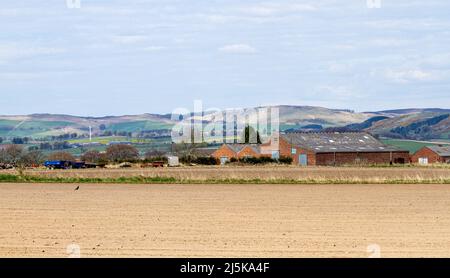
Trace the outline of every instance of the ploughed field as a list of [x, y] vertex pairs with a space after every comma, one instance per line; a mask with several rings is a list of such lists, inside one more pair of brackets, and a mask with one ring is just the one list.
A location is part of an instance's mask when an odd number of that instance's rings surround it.
[[251, 185], [150, 184], [119, 185], [109, 184], [79, 184], [79, 190], [74, 190], [77, 184], [17, 184], [0, 183], [0, 257], [60, 257], [77, 256], [86, 257], [341, 257], [366, 257], [379, 255], [383, 257], [450, 257], [450, 185], [279, 185], [275, 184]]
[[178, 180], [195, 180], [193, 181], [224, 180], [228, 179], [235, 180], [285, 180], [312, 180], [326, 183], [333, 180], [341, 180], [367, 183], [368, 182], [378, 183], [386, 181], [401, 180], [413, 183], [430, 180], [450, 180], [450, 168], [414, 167], [308, 167], [304, 168], [300, 167], [253, 166], [247, 167], [229, 167], [205, 166], [200, 167], [160, 168], [140, 168], [118, 169], [93, 169], [71, 170], [29, 170], [24, 173], [30, 175], [49, 177], [96, 178], [109, 178], [132, 177], [138, 176], [147, 177], [172, 177]]

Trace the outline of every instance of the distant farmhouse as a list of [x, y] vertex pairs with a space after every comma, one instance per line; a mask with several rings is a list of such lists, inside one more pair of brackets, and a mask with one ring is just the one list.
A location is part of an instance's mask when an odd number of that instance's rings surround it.
[[[259, 145], [237, 144], [225, 144], [212, 154], [223, 163], [233, 158], [240, 158], [248, 156], [258, 157], [263, 156], [269, 156], [273, 158], [286, 157], [291, 157], [294, 164], [304, 166], [313, 165], [332, 166], [358, 164], [400, 164], [409, 163], [410, 159], [409, 151], [386, 145], [367, 133], [361, 132], [296, 132], [292, 133], [286, 133], [272, 138], [270, 143]], [[279, 139], [277, 143], [271, 141]]]
[[424, 147], [416, 152], [411, 158], [412, 163], [416, 163], [424, 165], [436, 163], [450, 163], [450, 146], [436, 145], [432, 146], [428, 146]]

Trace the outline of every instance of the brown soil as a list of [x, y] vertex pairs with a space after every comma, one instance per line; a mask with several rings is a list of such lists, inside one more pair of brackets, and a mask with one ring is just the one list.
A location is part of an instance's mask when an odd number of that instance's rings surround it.
[[73, 189], [78, 185], [70, 184], [0, 184], [0, 257], [68, 257], [67, 247], [71, 244], [79, 245], [81, 257], [369, 257], [368, 246], [375, 244], [380, 247], [381, 257], [450, 257], [450, 187], [446, 185], [106, 185], [81, 184], [78, 192]]

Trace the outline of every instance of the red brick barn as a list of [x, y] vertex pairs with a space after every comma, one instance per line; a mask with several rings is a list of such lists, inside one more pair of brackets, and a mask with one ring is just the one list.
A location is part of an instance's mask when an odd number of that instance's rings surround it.
[[[394, 147], [385, 145], [369, 134], [360, 132], [329, 133], [325, 132], [297, 132], [293, 133], [280, 134], [279, 139], [278, 156], [289, 156], [293, 158], [293, 163], [297, 165], [307, 166], [308, 165], [321, 165], [325, 166], [361, 164], [392, 164], [397, 163], [401, 164], [410, 162], [410, 156], [408, 151]], [[274, 153], [274, 150], [268, 150], [263, 146], [264, 151]]]
[[428, 146], [424, 147], [416, 152], [411, 158], [411, 162], [420, 164], [424, 165], [438, 163], [450, 163], [450, 146], [435, 145], [433, 146]]
[[260, 157], [261, 155], [260, 149], [259, 145], [255, 144], [224, 144], [218, 149], [212, 153], [212, 156], [220, 160], [222, 165], [228, 161], [232, 158], [238, 159], [248, 157]]

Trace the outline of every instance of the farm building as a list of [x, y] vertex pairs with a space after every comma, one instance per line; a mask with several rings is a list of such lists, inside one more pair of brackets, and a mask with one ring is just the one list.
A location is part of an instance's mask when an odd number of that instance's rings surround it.
[[304, 166], [311, 165], [321, 165], [326, 166], [356, 164], [401, 164], [408, 163], [410, 159], [409, 152], [392, 146], [385, 145], [368, 133], [360, 132], [297, 132], [293, 133], [280, 134], [278, 146], [278, 150], [270, 150], [270, 145], [262, 146], [264, 153], [272, 153], [272, 156], [289, 156], [293, 158], [293, 163]]
[[212, 156], [220, 160], [222, 165], [223, 164], [228, 161], [232, 158], [238, 159], [248, 157], [260, 157], [261, 155], [260, 145], [254, 144], [224, 144], [218, 149], [212, 153]]
[[272, 138], [275, 144], [271, 142], [259, 145], [239, 144], [224, 144], [215, 152], [211, 155], [217, 158], [223, 163], [233, 158], [271, 156], [272, 158], [287, 157], [292, 157], [294, 164], [305, 166], [310, 165], [321, 165], [326, 166], [354, 164], [400, 164], [409, 163], [410, 159], [409, 151], [385, 145], [368, 133], [354, 132], [335, 133], [317, 132], [297, 132], [282, 134]]
[[450, 146], [435, 145], [433, 146], [426, 146], [416, 152], [411, 158], [411, 162], [425, 165], [429, 164], [438, 163], [450, 163]]

